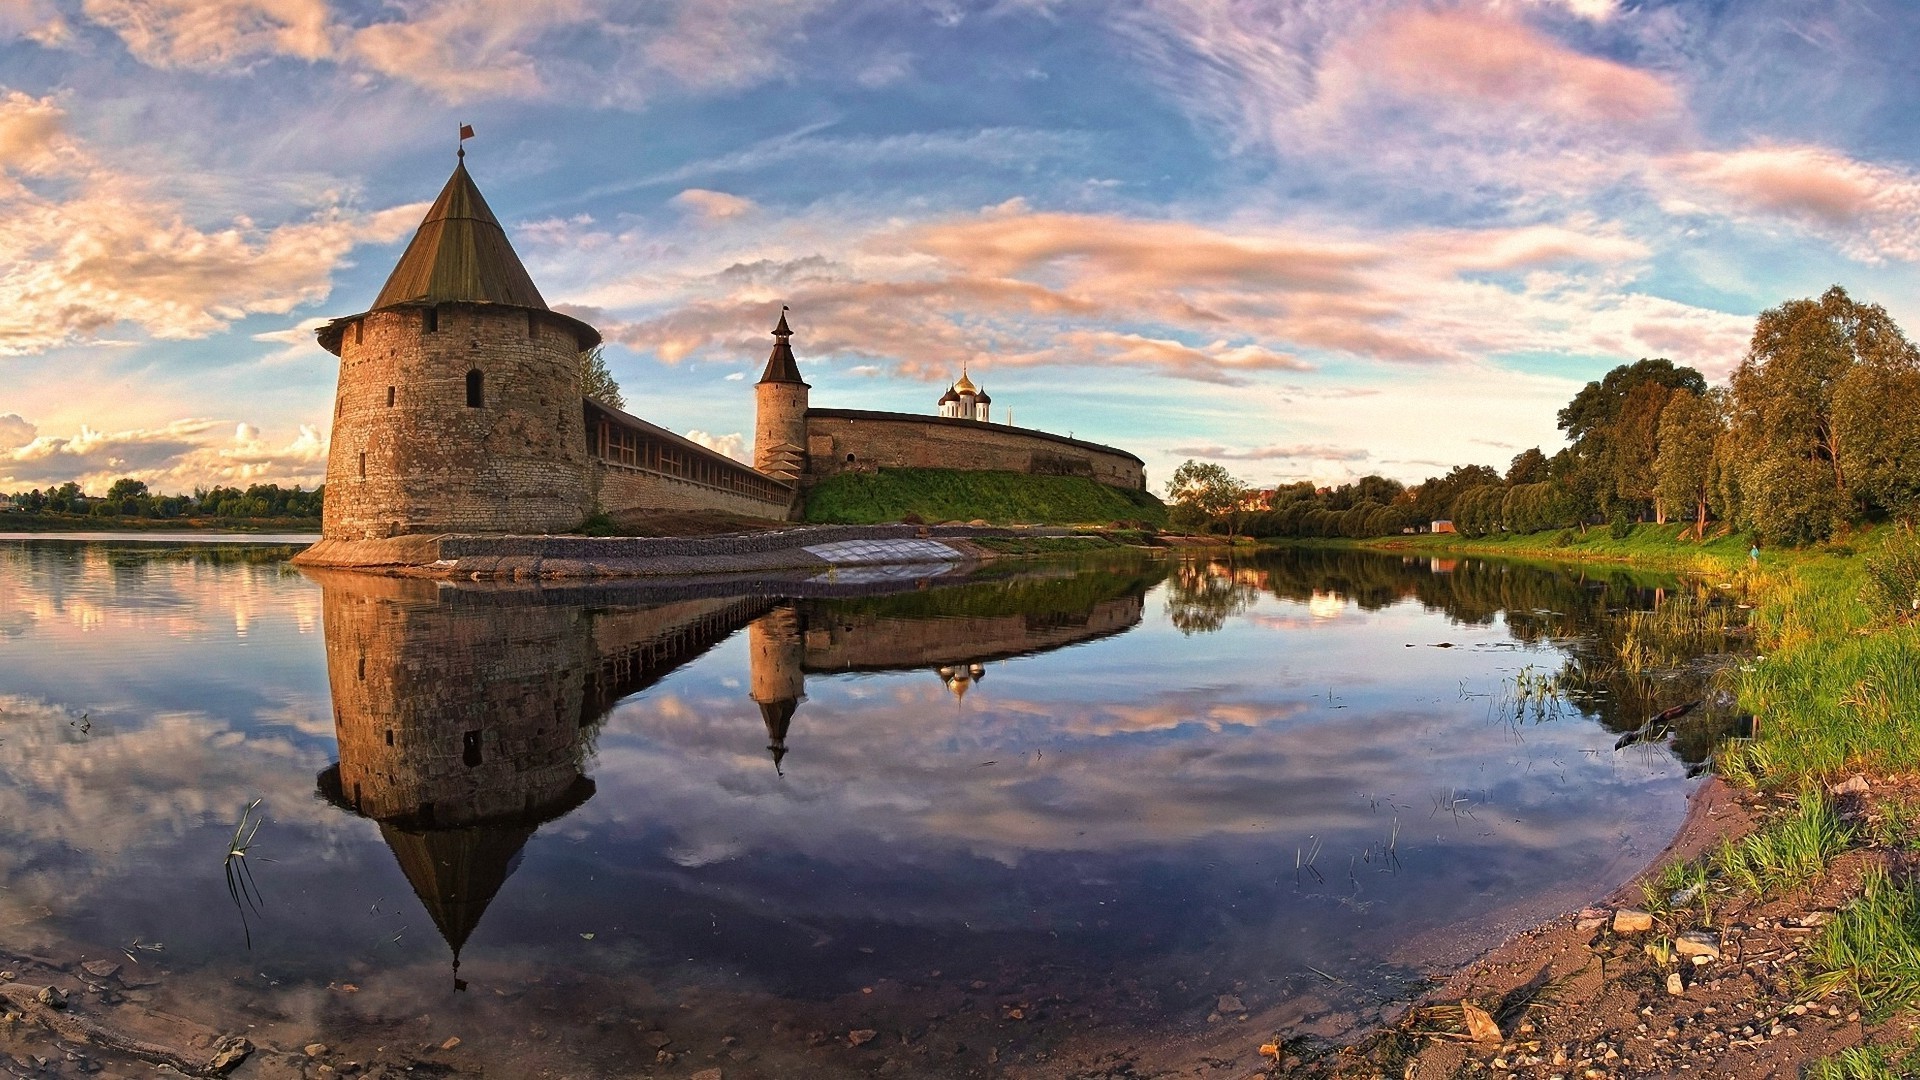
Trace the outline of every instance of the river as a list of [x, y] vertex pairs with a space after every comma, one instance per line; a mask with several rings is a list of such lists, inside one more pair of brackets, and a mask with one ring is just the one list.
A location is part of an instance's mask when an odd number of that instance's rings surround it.
[[[258, 1042], [261, 1060], [552, 1076], [1136, 1076], [1202, 1059], [1257, 1064], [1256, 1046], [1277, 1037], [1338, 1037], [1519, 928], [1593, 899], [1637, 872], [1672, 836], [1712, 742], [1736, 721], [1713, 706], [1710, 675], [1736, 613], [1701, 584], [1619, 570], [1321, 550], [994, 565], [898, 578], [829, 575], [690, 587], [661, 582], [536, 589], [298, 572], [285, 547], [33, 539], [0, 543], [0, 956], [117, 963], [117, 974], [67, 980], [102, 1008], [180, 1014]], [[1661, 708], [1705, 698], [1683, 729], [1618, 742]]]

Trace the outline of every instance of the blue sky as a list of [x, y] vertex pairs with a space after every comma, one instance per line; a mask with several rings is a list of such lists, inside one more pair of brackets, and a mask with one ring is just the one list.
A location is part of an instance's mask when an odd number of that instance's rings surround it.
[[1524, 447], [1559, 445], [1552, 414], [1584, 381], [1641, 356], [1667, 356], [1721, 378], [1740, 358], [1757, 311], [1839, 282], [1912, 326], [1920, 221], [1913, 55], [1920, 17], [1899, 3], [1305, 0], [983, 0], [977, 3], [862, 0], [391, 0], [0, 0], [0, 490], [135, 475], [166, 491], [213, 483], [320, 480], [337, 365], [311, 341], [314, 324], [367, 307], [450, 167], [458, 123], [476, 126], [468, 163], [550, 303], [598, 325], [633, 411], [737, 454], [751, 432], [751, 388], [784, 302], [816, 404], [926, 411], [964, 363], [1015, 421], [1137, 451], [1159, 482], [1186, 456], [1214, 458], [1256, 483], [1381, 473], [1412, 481], [1465, 461], [1503, 465]]

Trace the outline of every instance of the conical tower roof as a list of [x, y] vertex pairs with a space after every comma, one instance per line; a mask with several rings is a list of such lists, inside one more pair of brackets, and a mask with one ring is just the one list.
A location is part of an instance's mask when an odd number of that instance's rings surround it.
[[759, 383], [795, 383], [806, 386], [798, 368], [789, 340], [792, 333], [786, 321], [786, 308], [782, 307], [782, 315], [773, 331], [776, 341]]
[[548, 307], [462, 161], [456, 167], [373, 304], [373, 311], [413, 303], [459, 302], [501, 304], [547, 311]]
[[382, 822], [381, 832], [425, 909], [458, 959], [460, 952], [505, 881], [519, 865], [522, 848], [535, 831], [536, 825], [494, 826], [415, 832]]
[[[408, 306], [459, 303], [498, 305], [544, 312], [572, 330], [582, 351], [603, 340], [596, 329], [564, 314], [551, 312], [464, 164], [463, 155], [368, 312]], [[330, 321], [316, 331], [321, 346], [338, 356], [345, 327], [369, 312]]]

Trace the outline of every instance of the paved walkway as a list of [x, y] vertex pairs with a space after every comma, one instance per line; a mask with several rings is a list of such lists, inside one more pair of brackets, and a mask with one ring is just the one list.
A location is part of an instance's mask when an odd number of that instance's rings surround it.
[[807, 546], [803, 550], [837, 566], [927, 563], [952, 563], [964, 561], [965, 555], [940, 541], [916, 539], [859, 539]]

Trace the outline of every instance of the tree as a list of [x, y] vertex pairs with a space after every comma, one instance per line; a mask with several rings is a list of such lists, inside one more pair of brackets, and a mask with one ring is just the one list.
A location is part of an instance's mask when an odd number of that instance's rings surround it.
[[617, 409], [624, 409], [625, 403], [617, 383], [606, 364], [602, 345], [595, 346], [580, 353], [580, 359], [584, 395]]
[[148, 486], [145, 482], [130, 478], [122, 478], [115, 481], [109, 489], [105, 497], [110, 501], [117, 503], [127, 499], [139, 498], [149, 494]]
[[1572, 498], [1577, 515], [1583, 521], [1615, 512], [1622, 498], [1633, 504], [1631, 511], [1638, 513], [1652, 497], [1650, 481], [1652, 463], [1657, 453], [1657, 423], [1667, 395], [1682, 388], [1698, 395], [1706, 390], [1705, 378], [1695, 370], [1658, 357], [1615, 367], [1599, 380], [1588, 383], [1557, 415], [1559, 427], [1567, 433], [1570, 445], [1554, 462], [1551, 472]]
[[1204, 463], [1189, 459], [1177, 469], [1167, 484], [1167, 490], [1179, 520], [1206, 523], [1226, 519], [1231, 531], [1233, 524], [1230, 516], [1248, 491], [1248, 485], [1233, 477], [1223, 466], [1216, 463]]
[[1524, 451], [1514, 457], [1504, 478], [1504, 482], [1510, 486], [1539, 483], [1548, 480], [1549, 462], [1540, 448], [1536, 447]]
[[1885, 515], [1910, 524], [1920, 517], [1920, 366], [1910, 354], [1895, 354], [1860, 363], [1840, 379], [1835, 391], [1833, 410], [1835, 429], [1845, 433], [1839, 444], [1840, 471], [1849, 479], [1857, 507], [1872, 515]]
[[1870, 450], [1852, 445], [1855, 437], [1872, 438], [1857, 422], [1853, 429], [1841, 421], [1858, 421], [1878, 403], [1835, 411], [1837, 392], [1860, 365], [1890, 373], [1913, 367], [1916, 351], [1882, 307], [1854, 301], [1837, 285], [1817, 299], [1794, 300], [1760, 313], [1749, 352], [1731, 378], [1732, 459], [1744, 522], [1767, 540], [1803, 543], [1827, 537], [1857, 509], [1848, 465]]
[[1682, 389], [1673, 391], [1659, 421], [1658, 441], [1659, 449], [1654, 468], [1656, 496], [1662, 508], [1693, 515], [1696, 539], [1703, 539], [1713, 491], [1715, 455], [1725, 429], [1724, 393], [1716, 389], [1701, 395]]
[[1471, 488], [1484, 485], [1501, 485], [1502, 476], [1492, 467], [1483, 465], [1455, 466], [1445, 476], [1429, 478], [1413, 490], [1412, 503], [1419, 522], [1424, 523], [1450, 517], [1455, 503], [1461, 494]]

